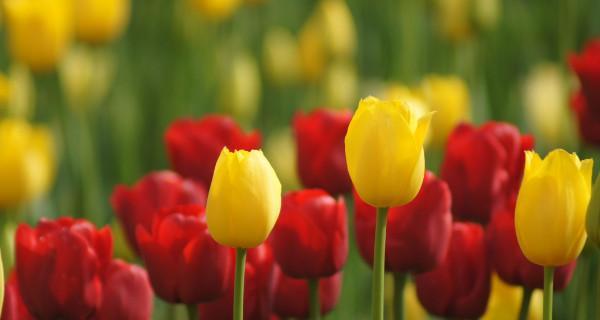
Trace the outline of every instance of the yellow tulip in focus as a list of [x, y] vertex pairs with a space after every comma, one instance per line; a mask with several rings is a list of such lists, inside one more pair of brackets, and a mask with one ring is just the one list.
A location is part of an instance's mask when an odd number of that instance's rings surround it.
[[[386, 99], [391, 100], [402, 100], [412, 108], [415, 112], [418, 117], [425, 115], [430, 109], [429, 107], [420, 95], [417, 94], [412, 90], [405, 86], [396, 83], [392, 83], [387, 87], [385, 91], [385, 95]], [[427, 146], [430, 142], [432, 133], [429, 129], [423, 146]], [[437, 116], [433, 120], [434, 124]]]
[[[492, 320], [517, 319], [519, 315], [523, 294], [523, 288], [518, 286], [513, 286], [508, 284], [503, 281], [494, 273], [492, 277], [492, 283], [491, 292], [486, 311], [481, 320]], [[537, 320], [541, 319], [542, 304], [541, 306], [542, 296], [540, 290], [535, 290], [532, 294], [527, 320]]]
[[34, 71], [41, 72], [52, 70], [65, 53], [70, 44], [73, 30], [71, 0], [4, 0], [4, 6], [7, 22], [10, 52], [13, 58], [26, 65]]
[[209, 232], [218, 243], [235, 248], [253, 248], [265, 241], [272, 229], [279, 215], [281, 204], [281, 185], [275, 172], [268, 161], [260, 150], [249, 151], [241, 150], [231, 152], [225, 147], [218, 158], [208, 196], [206, 211]]
[[236, 9], [240, 6], [241, 2], [240, 0], [189, 0], [193, 8], [199, 13], [203, 16], [214, 21], [219, 21], [227, 18], [233, 15]]
[[361, 199], [375, 207], [382, 208], [404, 205], [412, 200], [420, 190], [423, 179], [425, 166], [423, 144], [430, 124], [432, 112], [419, 117], [416, 111], [407, 104], [399, 100], [383, 101], [373, 97], [369, 97], [361, 100], [349, 126], [345, 141], [345, 148], [347, 164], [350, 176], [355, 188]]
[[76, 35], [80, 40], [95, 44], [105, 43], [115, 39], [122, 34], [129, 20], [130, 10], [130, 0], [74, 0], [75, 9], [75, 21]]
[[553, 267], [565, 265], [576, 259], [584, 246], [587, 236], [585, 227], [586, 217], [586, 212], [590, 198], [593, 163], [592, 159], [580, 161], [576, 154], [570, 154], [561, 149], [556, 149], [548, 154], [543, 161], [535, 151], [526, 151], [525, 170], [517, 201], [515, 215], [515, 224], [518, 242], [520, 247], [527, 259], [536, 264], [547, 267]]
[[470, 120], [470, 100], [468, 88], [466, 84], [462, 79], [452, 76], [444, 76], [432, 75], [425, 78], [422, 82], [420, 87], [420, 91], [426, 103], [430, 109], [437, 112], [436, 116], [432, 121], [432, 131], [431, 135], [433, 145], [440, 148], [444, 146], [447, 138], [456, 125], [463, 121]]
[[33, 127], [23, 120], [17, 119], [7, 119], [0, 122], [0, 208], [12, 207], [31, 200], [46, 192], [53, 181], [55, 166], [53, 143], [52, 137], [46, 129]]

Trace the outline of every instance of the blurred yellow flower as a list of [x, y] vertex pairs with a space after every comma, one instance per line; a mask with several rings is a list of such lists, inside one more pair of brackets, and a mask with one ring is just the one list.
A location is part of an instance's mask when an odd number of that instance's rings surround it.
[[9, 76], [10, 96], [8, 100], [8, 113], [12, 116], [25, 118], [34, 113], [34, 106], [36, 97], [35, 94], [35, 90], [31, 73], [27, 67], [21, 64], [16, 63], [11, 65], [9, 72]]
[[325, 89], [326, 103], [328, 107], [337, 108], [346, 108], [355, 103], [357, 95], [358, 85], [358, 79], [354, 64], [349, 61], [340, 60], [332, 63], [328, 66], [326, 75], [325, 76]]
[[320, 29], [324, 38], [324, 42], [330, 55], [336, 58], [348, 58], [353, 57], [356, 47], [356, 31], [352, 15], [345, 0], [323, 0], [318, 3], [317, 14], [321, 25]]
[[448, 76], [430, 75], [423, 79], [420, 88], [420, 92], [423, 98], [430, 110], [438, 112], [432, 121], [432, 131], [431, 136], [433, 145], [439, 148], [443, 148], [447, 138], [456, 125], [463, 121], [470, 120], [470, 101], [468, 88], [465, 82], [460, 78], [453, 76]]
[[500, 16], [501, 10], [501, 4], [502, 4], [500, 0], [471, 0], [473, 7], [473, 11], [474, 17], [480, 28], [485, 29], [491, 29], [496, 26]]
[[296, 163], [296, 146], [292, 131], [288, 128], [278, 130], [267, 136], [267, 138], [264, 144], [264, 151], [268, 159], [270, 159], [271, 163], [281, 182], [284, 191], [299, 189], [300, 185]]
[[469, 38], [472, 32], [470, 22], [470, 0], [436, 0], [437, 17], [438, 21], [438, 26], [442, 35], [453, 41], [460, 41]]
[[34, 71], [39, 72], [52, 70], [63, 56], [70, 44], [73, 30], [72, 8], [71, 0], [5, 0], [4, 5], [7, 21], [10, 52], [13, 58], [26, 65]]
[[412, 281], [407, 281], [404, 288], [404, 319], [419, 320], [423, 320], [428, 319], [428, 315], [425, 309], [421, 305], [418, 299], [416, 291], [416, 287]]
[[95, 44], [105, 43], [115, 39], [122, 34], [129, 20], [130, 10], [130, 0], [73, 0], [74, 4], [75, 28], [77, 36], [80, 40]]
[[543, 161], [535, 151], [526, 151], [525, 170], [517, 201], [515, 213], [515, 224], [518, 242], [521, 249], [528, 260], [536, 264], [547, 267], [553, 267], [565, 265], [575, 260], [583, 248], [587, 237], [585, 226], [586, 220], [586, 212], [590, 198], [593, 163], [592, 159], [580, 161], [575, 153], [570, 154], [561, 149], [556, 149], [548, 154]]
[[6, 107], [9, 104], [11, 92], [11, 86], [10, 81], [5, 74], [0, 73], [0, 108]]
[[254, 248], [266, 240], [277, 220], [281, 205], [281, 184], [275, 172], [268, 161], [260, 150], [245, 151], [241, 150], [231, 152], [225, 147], [222, 151], [216, 163], [212, 182], [209, 191], [206, 210], [208, 230], [215, 241], [223, 245], [236, 248]]
[[258, 67], [254, 57], [244, 52], [239, 52], [234, 55], [232, 60], [228, 62], [221, 87], [221, 108], [241, 122], [247, 124], [252, 122], [258, 110], [260, 103], [262, 89], [261, 88], [261, 80]]
[[277, 85], [288, 85], [293, 83], [298, 80], [300, 72], [298, 46], [295, 37], [288, 30], [281, 28], [272, 28], [266, 32], [263, 44], [263, 63], [265, 67], [267, 76], [270, 81]]
[[375, 207], [382, 208], [393, 207], [406, 204], [414, 198], [420, 189], [423, 180], [425, 163], [423, 145], [431, 119], [432, 113], [418, 116], [413, 108], [399, 100], [383, 101], [373, 97], [369, 97], [361, 100], [357, 109], [350, 123], [345, 139], [345, 148], [347, 165], [350, 176], [356, 190], [361, 199]]
[[[523, 288], [518, 286], [513, 286], [506, 283], [499, 278], [494, 272], [492, 278], [492, 286], [487, 308], [482, 320], [494, 320], [517, 319], [519, 315], [523, 294]], [[531, 300], [527, 320], [537, 320], [541, 319], [542, 305], [541, 306], [542, 296], [540, 289], [533, 292]]]
[[203, 16], [209, 19], [214, 21], [218, 21], [223, 20], [232, 16], [241, 3], [241, 0], [189, 0], [193, 8], [199, 13]]
[[0, 182], [0, 208], [12, 207], [34, 199], [45, 193], [52, 184], [55, 172], [55, 161], [53, 139], [49, 131], [41, 127], [33, 127], [23, 120], [17, 119], [5, 119], [0, 122]]
[[301, 30], [298, 39], [298, 46], [301, 70], [302, 75], [305, 80], [310, 82], [314, 82], [320, 79], [325, 70], [328, 60], [325, 41], [322, 36], [322, 32], [320, 25], [315, 17], [311, 17], [304, 25]]

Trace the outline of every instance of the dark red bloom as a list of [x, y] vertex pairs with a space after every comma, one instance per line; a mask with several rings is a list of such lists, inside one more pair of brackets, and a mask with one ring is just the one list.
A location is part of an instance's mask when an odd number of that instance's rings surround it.
[[150, 173], [138, 181], [134, 186], [130, 187], [122, 185], [117, 185], [114, 190], [110, 200], [113, 208], [124, 230], [129, 243], [134, 250], [139, 254], [139, 250], [136, 239], [136, 226], [140, 225], [147, 229], [150, 229], [155, 215], [158, 210], [184, 204], [196, 204], [205, 205], [206, 197], [206, 191], [201, 185], [191, 180], [184, 179], [175, 173], [170, 171], [159, 171]]
[[[532, 289], [542, 289], [544, 276], [543, 267], [529, 262], [522, 252], [518, 244], [515, 228], [514, 217], [514, 206], [512, 210], [507, 209], [496, 212], [493, 216], [486, 230], [486, 237], [489, 261], [492, 267], [502, 280], [510, 284], [522, 286]], [[556, 268], [554, 275], [554, 291], [562, 291], [567, 286], [571, 279], [576, 265], [576, 260], [568, 265]]]
[[571, 67], [578, 77], [582, 88], [574, 94], [572, 100], [572, 107], [576, 114], [579, 125], [580, 134], [586, 141], [593, 144], [600, 145], [600, 38], [589, 41], [584, 50], [580, 55], [573, 54], [569, 56], [569, 60]]
[[210, 115], [197, 120], [187, 119], [181, 119], [172, 123], [167, 130], [165, 136], [166, 145], [171, 165], [174, 170], [186, 178], [192, 178], [201, 182], [206, 186], [210, 186], [215, 164], [224, 146], [231, 150], [248, 150], [261, 148], [261, 135], [256, 131], [247, 134], [236, 124], [234, 120], [226, 116]]
[[53, 221], [42, 219], [35, 228], [22, 224], [17, 228], [16, 237], [16, 272], [23, 301], [32, 315], [42, 319], [84, 319], [93, 315], [100, 306], [102, 299], [102, 276], [109, 266], [112, 255], [112, 239], [110, 231], [107, 227], [97, 230], [90, 222], [68, 218], [60, 218]]
[[305, 188], [321, 188], [333, 195], [351, 192], [352, 186], [346, 163], [344, 141], [347, 130], [353, 114], [350, 110], [330, 110], [319, 108], [307, 114], [300, 112], [295, 115], [293, 123], [297, 147], [297, 163], [299, 176]]
[[[435, 175], [427, 170], [422, 187], [415, 199], [406, 205], [388, 209], [388, 223], [386, 235], [386, 256], [385, 265], [386, 271], [402, 273], [411, 272], [423, 272], [431, 270], [441, 263], [445, 256], [450, 240], [452, 226], [451, 203], [450, 192], [445, 182], [435, 177]], [[372, 266], [373, 260], [376, 214], [375, 208], [361, 200], [356, 192], [354, 191], [356, 239], [358, 244], [359, 251], [364, 260]]]
[[484, 231], [480, 225], [471, 223], [453, 223], [450, 247], [442, 264], [432, 271], [416, 275], [415, 280], [418, 298], [428, 312], [434, 315], [447, 318], [473, 319], [481, 317], [485, 312], [490, 292], [490, 286], [491, 274], [489, 264], [486, 258]]
[[1, 320], [33, 320], [33, 318], [24, 304], [21, 296], [17, 280], [16, 274], [13, 270], [10, 275], [8, 280], [5, 285], [5, 292], [4, 301], [2, 309]]
[[[282, 272], [278, 272], [278, 277], [273, 310], [275, 314], [283, 319], [290, 318], [299, 318], [303, 319], [309, 317], [309, 297], [308, 280], [292, 278], [287, 276]], [[337, 304], [341, 293], [342, 281], [342, 271], [328, 277], [319, 279], [319, 291], [321, 310], [321, 316], [329, 313]]]
[[153, 304], [153, 292], [150, 285], [146, 271], [142, 268], [135, 265], [131, 265], [119, 260], [113, 260], [104, 275], [103, 284], [103, 295], [102, 302], [95, 319], [100, 320], [126, 319], [135, 320], [146, 320], [151, 319]]
[[[245, 268], [244, 295], [244, 319], [249, 320], [256, 320], [269, 319], [271, 313], [274, 295], [275, 285], [275, 265], [271, 248], [267, 244], [263, 244], [255, 248], [248, 250]], [[233, 311], [234, 268], [230, 268], [231, 275], [227, 291], [224, 296], [217, 300], [209, 303], [199, 305], [200, 314], [203, 319], [224, 320], [228, 320], [233, 318], [232, 309]], [[234, 252], [232, 249], [232, 255], [235, 262]]]
[[441, 177], [447, 182], [452, 194], [452, 211], [456, 219], [460, 220], [473, 221], [486, 224], [489, 220], [493, 212], [499, 209], [506, 203], [507, 199], [518, 191], [524, 168], [524, 151], [533, 148], [533, 138], [527, 135], [522, 136], [517, 128], [511, 124], [498, 122], [488, 122], [482, 126], [477, 128], [470, 124], [461, 124], [455, 128], [449, 137], [447, 144], [445, 157], [441, 167]]
[[173, 303], [197, 304], [217, 299], [225, 292], [229, 279], [229, 269], [231, 265], [231, 255], [229, 249], [216, 243], [208, 233], [204, 208], [198, 205], [187, 205], [161, 210], [156, 217], [151, 230], [139, 225], [136, 233], [141, 255], [147, 269], [153, 289], [161, 299]]
[[297, 278], [313, 278], [330, 276], [340, 271], [346, 261], [348, 253], [348, 236], [346, 219], [346, 207], [342, 197], [337, 200], [321, 189], [309, 189], [287, 193], [283, 198], [281, 213], [269, 239], [274, 251], [276, 260], [283, 272], [290, 276]]

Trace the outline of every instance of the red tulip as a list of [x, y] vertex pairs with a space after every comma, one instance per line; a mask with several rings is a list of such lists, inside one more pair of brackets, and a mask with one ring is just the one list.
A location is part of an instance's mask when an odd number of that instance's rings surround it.
[[[244, 296], [244, 319], [249, 320], [254, 320], [269, 319], [271, 312], [273, 302], [275, 285], [275, 266], [271, 249], [267, 244], [263, 244], [255, 248], [249, 249], [245, 267]], [[232, 310], [233, 308], [234, 268], [230, 268], [231, 276], [227, 291], [224, 296], [215, 301], [199, 305], [199, 311], [201, 318], [205, 319], [222, 320], [228, 320], [233, 318]], [[235, 252], [231, 251], [232, 256], [235, 262]]]
[[452, 211], [456, 219], [461, 220], [473, 221], [486, 224], [489, 220], [492, 213], [502, 207], [510, 196], [518, 192], [523, 171], [524, 163], [524, 151], [533, 148], [533, 138], [529, 136], [522, 136], [517, 128], [510, 124], [497, 122], [489, 122], [478, 128], [468, 124], [461, 124], [454, 129], [447, 142], [446, 153], [441, 169], [441, 177], [447, 182], [452, 194]]
[[297, 278], [313, 278], [330, 276], [340, 271], [346, 261], [348, 253], [348, 236], [346, 218], [346, 207], [342, 197], [335, 199], [322, 190], [316, 189], [288, 192], [283, 198], [281, 213], [269, 240], [273, 248], [276, 260], [281, 268], [287, 275]]
[[485, 312], [490, 291], [491, 272], [486, 256], [483, 228], [479, 224], [467, 223], [453, 223], [450, 247], [442, 264], [432, 271], [420, 274], [415, 277], [418, 299], [428, 312], [434, 315], [447, 318], [455, 318], [468, 319], [481, 317]]
[[[388, 209], [388, 220], [386, 236], [386, 252], [385, 265], [386, 271], [399, 273], [428, 271], [440, 264], [446, 253], [450, 240], [452, 224], [450, 192], [445, 182], [435, 177], [436, 176], [427, 170], [421, 190], [415, 199], [407, 205]], [[356, 238], [360, 254], [365, 261], [372, 266], [373, 261], [376, 211], [373, 207], [361, 200], [358, 194], [354, 191]]]
[[[309, 290], [307, 280], [288, 277], [282, 272], [278, 272], [278, 277], [273, 310], [277, 316], [284, 318], [307, 318], [309, 315]], [[341, 293], [342, 279], [342, 271], [333, 275], [319, 280], [319, 292], [321, 311], [321, 316], [329, 313], [337, 304]]]
[[35, 228], [22, 224], [17, 228], [16, 237], [16, 270], [20, 291], [24, 302], [31, 314], [38, 318], [47, 319], [84, 319], [93, 315], [101, 304], [102, 298], [102, 275], [110, 264], [112, 253], [112, 239], [110, 231], [107, 227], [98, 230], [87, 221], [68, 218], [60, 218], [53, 221], [42, 219]]
[[321, 108], [315, 110], [308, 114], [300, 112], [295, 115], [293, 122], [297, 146], [297, 158], [298, 172], [303, 185], [308, 188], [321, 188], [333, 195], [350, 192], [352, 187], [345, 159], [344, 139], [353, 113], [348, 110], [341, 110], [337, 111]]
[[225, 292], [229, 277], [229, 269], [231, 265], [231, 255], [229, 249], [216, 243], [208, 233], [204, 208], [198, 205], [186, 205], [160, 210], [150, 230], [138, 224], [136, 233], [141, 255], [147, 269], [153, 289], [157, 295], [164, 300], [173, 303], [197, 304], [217, 299]]
[[[544, 276], [543, 267], [529, 262], [523, 254], [518, 244], [515, 228], [514, 219], [514, 205], [512, 210], [506, 209], [498, 212], [494, 214], [486, 230], [486, 237], [489, 261], [492, 267], [502, 280], [510, 284], [522, 286], [532, 289], [542, 289]], [[576, 265], [576, 260], [568, 265], [556, 268], [554, 275], [554, 291], [561, 291], [567, 286], [571, 279]]]
[[5, 295], [2, 310], [1, 320], [32, 320], [34, 319], [29, 312], [22, 300], [17, 280], [16, 274], [13, 270], [5, 286]]
[[581, 84], [581, 89], [573, 95], [572, 106], [578, 119], [580, 134], [587, 142], [600, 145], [600, 38], [590, 40], [583, 53], [578, 56], [573, 54], [568, 58], [572, 69], [577, 74]]
[[206, 186], [210, 186], [215, 164], [220, 153], [224, 146], [231, 150], [248, 150], [261, 148], [261, 135], [256, 131], [245, 134], [235, 121], [227, 116], [209, 115], [198, 120], [186, 119], [177, 120], [170, 125], [165, 135], [165, 140], [170, 161], [173, 169], [183, 176], [201, 181]]
[[151, 228], [154, 217], [157, 211], [163, 208], [168, 208], [182, 204], [196, 204], [205, 205], [206, 197], [206, 191], [200, 184], [182, 178], [174, 172], [165, 171], [151, 173], [145, 176], [130, 188], [123, 185], [116, 186], [111, 197], [111, 204], [124, 230], [129, 243], [134, 250], [139, 254], [139, 250], [136, 238], [136, 226], [140, 225], [147, 229]]
[[153, 303], [153, 293], [151, 289], [146, 271], [142, 268], [134, 265], [131, 265], [119, 260], [113, 260], [104, 275], [103, 284], [103, 296], [101, 305], [95, 318], [99, 320], [125, 319], [136, 320], [146, 320], [151, 319]]

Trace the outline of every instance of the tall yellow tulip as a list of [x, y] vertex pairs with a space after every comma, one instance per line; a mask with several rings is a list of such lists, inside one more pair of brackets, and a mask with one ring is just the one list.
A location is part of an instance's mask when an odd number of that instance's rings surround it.
[[587, 236], [585, 227], [586, 213], [591, 192], [591, 182], [593, 163], [591, 159], [580, 161], [576, 154], [570, 154], [561, 149], [555, 149], [543, 160], [533, 151], [526, 151], [525, 171], [517, 200], [515, 215], [515, 224], [518, 242], [521, 249], [528, 260], [544, 267], [544, 319], [551, 319], [552, 309], [552, 283], [554, 267], [566, 264], [576, 259], [584, 246]]
[[130, 0], [74, 0], [75, 10], [75, 22], [76, 34], [79, 39], [91, 43], [96, 44], [105, 43], [115, 39], [122, 33], [128, 23], [130, 11]]
[[70, 44], [73, 29], [71, 0], [5, 0], [4, 5], [7, 21], [10, 53], [16, 60], [29, 66], [33, 71], [40, 72], [52, 70], [63, 56]]

